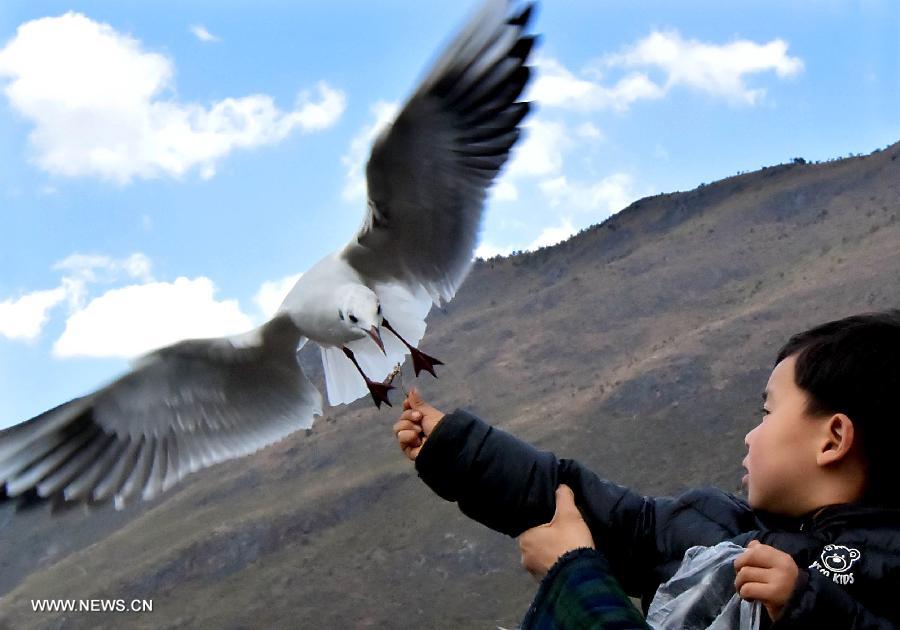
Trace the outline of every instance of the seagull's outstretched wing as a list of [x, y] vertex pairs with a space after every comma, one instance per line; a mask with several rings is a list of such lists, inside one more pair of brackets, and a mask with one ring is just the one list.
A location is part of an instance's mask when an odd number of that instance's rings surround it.
[[134, 370], [97, 392], [64, 404], [26, 422], [0, 432], [0, 499], [34, 491], [39, 498], [59, 498], [70, 501], [96, 502], [114, 498], [117, 506], [134, 497], [152, 498], [189, 473], [227, 459], [248, 454], [312, 424], [314, 414], [321, 414], [321, 395], [302, 372], [295, 354], [302, 337], [288, 316], [278, 316], [237, 345], [227, 338], [183, 341], [145, 356]]
[[452, 298], [470, 267], [480, 227], [486, 191], [509, 156], [510, 149], [519, 137], [519, 124], [528, 111], [528, 103], [517, 101], [531, 73], [526, 61], [536, 38], [525, 33], [534, 6], [528, 3], [523, 10], [515, 10], [513, 1], [488, 0], [447, 48], [387, 130], [375, 141], [367, 167], [368, 212], [358, 236], [343, 250], [343, 256], [363, 276], [377, 282], [402, 282], [413, 290], [424, 288], [436, 304]]

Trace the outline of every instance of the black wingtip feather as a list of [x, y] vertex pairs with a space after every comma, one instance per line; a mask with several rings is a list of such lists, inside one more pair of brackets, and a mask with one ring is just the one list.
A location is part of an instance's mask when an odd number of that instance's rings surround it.
[[520, 60], [524, 63], [536, 44], [539, 43], [539, 37], [535, 35], [534, 35], [520, 37], [510, 49], [507, 56], [511, 58], [515, 58]]
[[44, 507], [47, 503], [47, 500], [39, 496], [35, 489], [31, 488], [14, 498], [16, 502], [15, 507], [15, 511], [25, 511]]
[[492, 173], [496, 173], [506, 161], [508, 156], [505, 152], [504, 154], [489, 156], [467, 156], [461, 160], [469, 168]]
[[531, 2], [517, 15], [507, 20], [508, 24], [522, 27], [523, 29], [527, 27], [533, 17], [536, 6], [535, 3]]
[[456, 153], [464, 156], [487, 157], [502, 155], [508, 153], [511, 147], [517, 140], [521, 132], [519, 128], [514, 128], [492, 138], [482, 141], [465, 143], [459, 149], [455, 149]]
[[530, 77], [531, 71], [528, 66], [523, 66], [516, 69], [505, 83], [499, 85], [469, 105], [461, 112], [468, 124], [475, 125], [498, 114], [510, 106], [521, 94]]

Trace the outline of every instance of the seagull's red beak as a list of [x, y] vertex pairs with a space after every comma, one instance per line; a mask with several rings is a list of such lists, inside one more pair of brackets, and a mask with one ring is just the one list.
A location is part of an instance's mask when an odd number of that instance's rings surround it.
[[371, 329], [368, 331], [368, 335], [374, 340], [377, 345], [386, 356], [386, 354], [383, 342], [381, 338], [379, 328], [373, 325]]

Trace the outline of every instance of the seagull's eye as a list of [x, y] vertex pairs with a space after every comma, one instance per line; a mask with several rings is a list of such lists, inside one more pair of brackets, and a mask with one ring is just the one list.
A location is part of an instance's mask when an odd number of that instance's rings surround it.
[[358, 318], [353, 315], [349, 315], [349, 318], [352, 323], [358, 323]]
[[381, 314], [382, 310], [380, 303], [377, 309], [377, 314]]

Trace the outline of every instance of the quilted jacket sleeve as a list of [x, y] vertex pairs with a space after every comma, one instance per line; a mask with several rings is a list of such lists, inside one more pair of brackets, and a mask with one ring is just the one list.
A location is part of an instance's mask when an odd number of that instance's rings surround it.
[[463, 513], [497, 531], [515, 537], [527, 529], [550, 521], [555, 511], [555, 490], [562, 483], [569, 485], [575, 494], [576, 502], [592, 533], [595, 543], [609, 561], [614, 573], [630, 594], [646, 593], [649, 568], [658, 561], [655, 524], [658, 512], [665, 513], [674, 500], [644, 497], [598, 476], [572, 460], [561, 460], [485, 423], [469, 413], [458, 410], [445, 416], [431, 435], [416, 460], [417, 473], [440, 497], [456, 502]]

